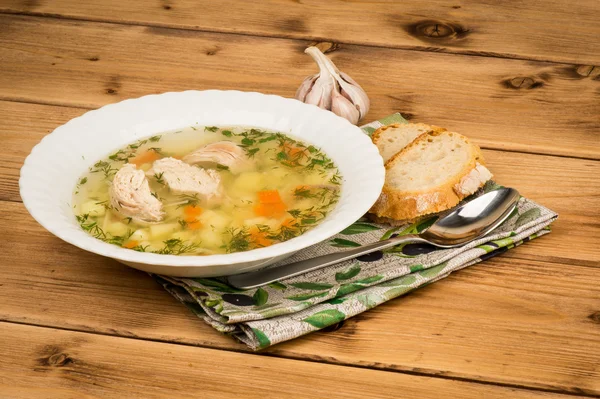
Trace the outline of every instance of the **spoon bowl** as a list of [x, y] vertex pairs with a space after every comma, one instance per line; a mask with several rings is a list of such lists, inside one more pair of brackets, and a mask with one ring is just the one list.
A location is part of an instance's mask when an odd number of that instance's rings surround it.
[[517, 204], [520, 196], [517, 190], [510, 188], [502, 188], [487, 193], [479, 197], [443, 214], [425, 231], [419, 234], [399, 236], [358, 247], [284, 265], [229, 277], [228, 281], [230, 285], [242, 289], [249, 289], [318, 269], [373, 252], [406, 243], [425, 243], [444, 248], [451, 248], [463, 245], [486, 235], [498, 227], [511, 215]]
[[435, 223], [419, 236], [432, 244], [444, 248], [449, 248], [467, 243], [492, 231], [505, 221], [514, 209], [520, 197], [517, 190], [510, 188], [502, 188], [483, 195], [445, 214], [441, 215]]

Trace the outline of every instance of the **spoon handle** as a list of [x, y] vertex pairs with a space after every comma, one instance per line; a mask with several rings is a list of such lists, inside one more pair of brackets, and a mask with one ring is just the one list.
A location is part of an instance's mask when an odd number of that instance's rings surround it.
[[228, 283], [234, 287], [241, 289], [249, 289], [264, 285], [275, 281], [292, 277], [311, 271], [348, 260], [380, 250], [405, 243], [410, 242], [429, 242], [416, 235], [404, 235], [368, 244], [358, 247], [340, 251], [296, 262], [280, 266], [232, 276], [228, 277]]

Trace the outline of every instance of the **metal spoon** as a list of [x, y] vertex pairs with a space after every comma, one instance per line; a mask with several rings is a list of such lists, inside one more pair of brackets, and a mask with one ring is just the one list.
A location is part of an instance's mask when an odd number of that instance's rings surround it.
[[366, 245], [280, 266], [228, 277], [228, 283], [236, 288], [245, 289], [253, 288], [283, 279], [288, 278], [376, 251], [406, 243], [425, 243], [444, 248], [451, 248], [460, 246], [484, 236], [498, 227], [505, 221], [515, 208], [520, 197], [519, 193], [515, 189], [509, 188], [502, 188], [483, 195], [467, 203], [440, 216], [437, 221], [425, 231], [419, 234], [399, 236]]

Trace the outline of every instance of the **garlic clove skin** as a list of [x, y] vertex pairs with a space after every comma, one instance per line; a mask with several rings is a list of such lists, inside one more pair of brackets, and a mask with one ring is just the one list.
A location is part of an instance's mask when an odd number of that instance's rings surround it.
[[359, 110], [361, 119], [367, 114], [370, 108], [370, 101], [364, 90], [351, 78], [346, 74], [342, 72], [340, 75], [342, 80], [338, 81], [341, 89], [341, 94], [350, 100], [356, 107]]
[[329, 75], [322, 74], [315, 82], [312, 88], [308, 94], [307, 94], [304, 102], [309, 104], [313, 104], [319, 107], [327, 110], [331, 110], [332, 98], [331, 93], [335, 88], [335, 80]]
[[320, 68], [319, 74], [307, 77], [301, 84], [296, 93], [296, 98], [303, 102], [316, 105], [320, 107], [331, 111], [355, 124], [366, 115], [370, 107], [370, 102], [366, 93], [359, 84], [346, 74], [340, 71], [331, 60], [316, 47], [309, 47], [304, 51], [310, 55]]
[[332, 102], [331, 111], [337, 115], [342, 117], [348, 120], [353, 124], [357, 124], [360, 118], [360, 113], [356, 106], [348, 99], [335, 89], [332, 94]]
[[295, 95], [295, 98], [303, 102], [305, 102], [306, 97], [307, 95], [311, 90], [315, 82], [318, 78], [320, 74], [318, 74], [307, 77], [304, 80], [298, 89]]

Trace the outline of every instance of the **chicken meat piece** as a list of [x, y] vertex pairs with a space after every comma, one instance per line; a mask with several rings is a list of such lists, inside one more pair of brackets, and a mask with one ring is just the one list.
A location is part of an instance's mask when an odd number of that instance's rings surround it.
[[182, 160], [188, 164], [197, 165], [204, 167], [215, 167], [218, 165], [226, 166], [231, 172], [235, 173], [239, 172], [249, 165], [249, 161], [244, 149], [232, 142], [228, 141], [221, 141], [212, 143], [198, 149], [185, 156]]
[[213, 170], [207, 170], [194, 166], [188, 164], [180, 160], [171, 157], [167, 157], [154, 162], [151, 169], [145, 173], [149, 176], [159, 177], [174, 193], [188, 194], [192, 195], [197, 194], [208, 201], [219, 199], [222, 194], [220, 174]]
[[137, 221], [148, 222], [158, 222], [162, 220], [164, 216], [162, 209], [162, 204], [157, 198], [153, 196], [147, 179], [143, 171], [137, 169], [135, 165], [131, 164], [125, 164], [115, 175], [109, 190], [110, 200], [113, 207], [124, 216], [129, 217]]

